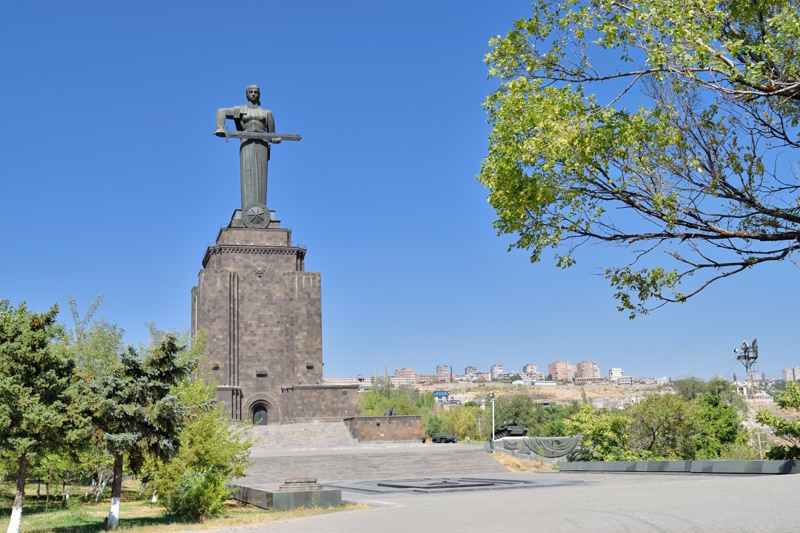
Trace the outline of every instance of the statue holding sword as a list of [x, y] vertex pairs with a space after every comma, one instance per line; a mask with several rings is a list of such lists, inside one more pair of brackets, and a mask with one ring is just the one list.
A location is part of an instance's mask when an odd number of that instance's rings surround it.
[[[299, 141], [302, 137], [297, 134], [276, 134], [273, 115], [270, 111], [260, 107], [260, 88], [254, 84], [246, 88], [247, 105], [218, 109], [216, 115], [216, 128], [213, 134], [220, 137], [240, 139], [240, 172], [242, 215], [244, 223], [249, 227], [266, 227], [269, 222], [269, 212], [266, 206], [268, 165], [270, 157], [270, 143], [277, 144], [283, 141]], [[237, 131], [226, 130], [225, 119], [233, 119]]]

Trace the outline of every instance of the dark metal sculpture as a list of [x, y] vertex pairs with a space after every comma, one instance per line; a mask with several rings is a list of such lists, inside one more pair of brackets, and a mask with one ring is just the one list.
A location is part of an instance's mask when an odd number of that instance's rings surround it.
[[[297, 134], [276, 134], [273, 115], [270, 111], [260, 107], [260, 88], [255, 85], [249, 85], [246, 90], [248, 105], [217, 109], [216, 118], [216, 128], [213, 134], [219, 137], [240, 139], [240, 173], [242, 216], [245, 224], [250, 227], [265, 227], [269, 222], [269, 212], [266, 206], [268, 167], [270, 156], [270, 143], [277, 144], [284, 140], [299, 141], [302, 137]], [[225, 119], [233, 119], [237, 131], [230, 131], [225, 128]]]

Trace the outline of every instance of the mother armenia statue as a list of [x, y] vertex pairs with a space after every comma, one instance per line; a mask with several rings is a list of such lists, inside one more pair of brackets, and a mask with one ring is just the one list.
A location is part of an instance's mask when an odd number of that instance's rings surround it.
[[[220, 137], [240, 139], [240, 169], [241, 199], [243, 214], [254, 204], [261, 210], [266, 210], [268, 163], [270, 156], [270, 143], [278, 144], [283, 140], [300, 140], [300, 134], [275, 134], [274, 118], [271, 112], [260, 107], [260, 88], [254, 84], [246, 88], [247, 105], [218, 109], [216, 116], [216, 128], [214, 134]], [[226, 119], [233, 119], [237, 131], [230, 131], [224, 128]]]

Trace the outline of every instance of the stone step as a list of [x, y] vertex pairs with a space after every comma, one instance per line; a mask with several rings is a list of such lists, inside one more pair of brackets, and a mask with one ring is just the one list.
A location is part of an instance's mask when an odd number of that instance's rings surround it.
[[341, 446], [353, 445], [354, 441], [343, 421], [338, 420], [334, 421], [307, 422], [286, 424], [255, 426], [247, 430], [247, 436], [251, 438], [254, 447], [265, 448], [287, 448]]
[[320, 482], [417, 477], [455, 476], [483, 474], [508, 473], [506, 469], [491, 457], [482, 447], [462, 445], [425, 444], [420, 449], [410, 449], [406, 451], [394, 449], [382, 449], [382, 445], [362, 445], [330, 451], [321, 450], [273, 455], [259, 457], [255, 452], [254, 463], [246, 472], [246, 484], [278, 483], [290, 478], [305, 477], [317, 478]]

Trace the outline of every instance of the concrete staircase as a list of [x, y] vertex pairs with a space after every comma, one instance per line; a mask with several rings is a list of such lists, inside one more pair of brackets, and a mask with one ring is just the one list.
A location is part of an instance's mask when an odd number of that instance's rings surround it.
[[354, 446], [354, 441], [347, 428], [341, 420], [304, 423], [298, 423], [260, 426], [254, 426], [248, 430], [247, 435], [253, 442], [253, 446], [259, 448], [297, 448], [341, 446]]
[[246, 471], [247, 478], [241, 482], [249, 486], [282, 482], [287, 478], [306, 477], [316, 478], [321, 482], [418, 477], [461, 476], [483, 474], [507, 474], [508, 470], [498, 463], [480, 446], [449, 444], [426, 444], [408, 445], [370, 444], [338, 448], [310, 450], [287, 450], [283, 453], [267, 450], [254, 449], [250, 459], [256, 463]]

